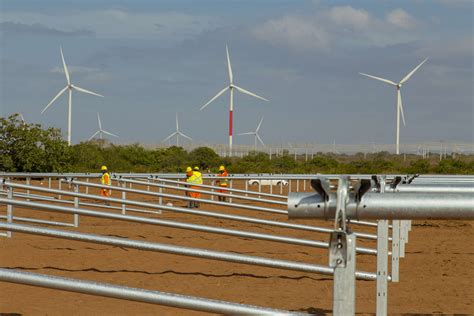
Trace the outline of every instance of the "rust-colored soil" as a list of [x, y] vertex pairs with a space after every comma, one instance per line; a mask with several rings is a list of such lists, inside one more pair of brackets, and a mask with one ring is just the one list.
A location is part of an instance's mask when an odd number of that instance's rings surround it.
[[[14, 238], [0, 238], [0, 267], [6, 268], [149, 289], [275, 308], [302, 311], [318, 314], [330, 314], [332, 307], [332, 279], [326, 276], [201, 259], [15, 233]], [[389, 313], [443, 314], [474, 314], [474, 230], [471, 222], [453, 221], [416, 221], [413, 226], [406, 249], [406, 257], [400, 261], [400, 283], [389, 283]], [[80, 228], [56, 228], [146, 241], [201, 248], [326, 265], [328, 260], [327, 250], [321, 249], [155, 226], [85, 217], [81, 217]], [[0, 313], [15, 313], [27, 315], [184, 315], [201, 313], [147, 304], [0, 282]], [[322, 234], [167, 212], [160, 215], [129, 214], [233, 229], [318, 240], [327, 240], [329, 236]], [[357, 281], [357, 313], [368, 314], [375, 312], [375, 282]], [[284, 215], [234, 209], [202, 204], [200, 209], [288, 222]], [[16, 208], [13, 215], [72, 222], [72, 216]], [[375, 272], [375, 256], [357, 255], [357, 270]], [[158, 202], [158, 197], [129, 194], [130, 199]], [[304, 224], [331, 227], [332, 222], [316, 221], [291, 221]], [[358, 245], [375, 248], [375, 242], [358, 239]], [[357, 227], [356, 230], [375, 233], [375, 228]], [[179, 206], [184, 206], [185, 202], [165, 199], [165, 203], [170, 201]], [[6, 207], [1, 205], [0, 212], [4, 216]], [[97, 195], [97, 188], [89, 192]]]

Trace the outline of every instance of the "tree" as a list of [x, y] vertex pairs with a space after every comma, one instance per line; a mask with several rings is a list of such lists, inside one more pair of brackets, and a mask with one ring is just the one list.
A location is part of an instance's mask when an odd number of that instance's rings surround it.
[[53, 128], [44, 129], [38, 124], [28, 124], [21, 121], [17, 113], [7, 118], [0, 118], [0, 170], [5, 171], [28, 172], [62, 172], [69, 171], [71, 166], [71, 150], [66, 141], [63, 140], [59, 129]]

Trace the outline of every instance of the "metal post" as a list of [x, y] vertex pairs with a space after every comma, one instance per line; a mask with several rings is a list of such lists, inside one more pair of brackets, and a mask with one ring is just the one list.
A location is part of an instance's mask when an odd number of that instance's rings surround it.
[[306, 192], [306, 182], [307, 182], [305, 178], [303, 181], [303, 191]]
[[[89, 186], [86, 186], [85, 191], [86, 194], [89, 194]], [[90, 179], [89, 181], [89, 178], [86, 178], [86, 182], [89, 183]]]
[[393, 220], [392, 223], [392, 265], [391, 263], [392, 272], [391, 276], [392, 278], [392, 282], [399, 282], [399, 256], [400, 232], [399, 228], [400, 224], [400, 220]]
[[377, 278], [376, 311], [376, 316], [384, 316], [388, 313], [387, 309], [388, 289], [388, 280], [387, 276], [388, 272], [388, 220], [379, 220], [378, 222], [377, 233], [378, 237], [377, 242]]
[[[63, 179], [59, 178], [58, 179], [58, 190], [62, 190], [62, 182], [61, 180]], [[61, 194], [58, 194], [58, 199], [61, 200]]]
[[52, 181], [51, 182], [51, 177], [48, 177], [48, 188], [51, 189], [51, 185]]
[[296, 182], [296, 192], [299, 192], [299, 179], [297, 179]]
[[[161, 195], [159, 198], [159, 204], [162, 205], [163, 203], [163, 198]], [[159, 187], [159, 192], [160, 194], [163, 193], [163, 189], [164, 191], [163, 187]]]
[[400, 220], [399, 229], [399, 236], [400, 240], [399, 247], [399, 256], [400, 258], [404, 258], [405, 256], [405, 230], [406, 232], [405, 225], [405, 220]]
[[289, 182], [288, 188], [289, 187], [288, 191], [291, 192], [293, 191], [291, 191], [292, 187], [292, 181], [290, 178], [288, 182]]
[[[151, 186], [147, 185], [147, 191], [150, 191], [150, 187]], [[147, 180], [148, 184], [150, 181], [148, 178]]]
[[[126, 213], [126, 204], [124, 203], [122, 203], [122, 214], [125, 215]], [[126, 191], [122, 191], [122, 200], [126, 200]], [[122, 185], [125, 189], [126, 187], [126, 183], [124, 182], [123, 181]]]
[[[26, 192], [27, 198], [27, 199], [25, 200], [30, 201], [29, 197], [30, 195], [30, 191], [28, 188]], [[30, 185], [30, 182], [31, 178], [30, 177], [26, 177], [26, 185]]]
[[[74, 227], [79, 227], [79, 214], [74, 214]], [[79, 208], [79, 198], [80, 197], [76, 196], [74, 198], [74, 208]], [[74, 192], [79, 193], [79, 185], [74, 185]]]
[[270, 180], [270, 189], [269, 193], [272, 194], [273, 194], [273, 180]]
[[[7, 221], [8, 223], [12, 223], [13, 217], [13, 205], [9, 204], [7, 207]], [[12, 198], [13, 200], [13, 189], [12, 187], [8, 187], [7, 190], [7, 198], [11, 200]], [[7, 231], [6, 236], [7, 238], [11, 238], [12, 237], [12, 233], [11, 231]]]
[[355, 296], [356, 292], [355, 283], [355, 273], [356, 255], [355, 250], [356, 242], [356, 238], [354, 234], [347, 234], [343, 232], [339, 232], [335, 231], [331, 236], [330, 255], [330, 266], [334, 267], [333, 288], [333, 315], [338, 316], [355, 315]]
[[283, 194], [283, 181], [281, 181], [280, 184], [280, 195]]
[[[248, 180], [245, 180], [245, 191], [249, 191], [248, 184]], [[245, 196], [248, 196], [248, 193], [245, 193]]]
[[[215, 180], [212, 180], [211, 183], [212, 186], [216, 185], [215, 184]], [[213, 202], [214, 198], [214, 196], [212, 193], [211, 195], [211, 199]], [[212, 187], [211, 192], [215, 192], [215, 191]]]
[[[261, 179], [258, 183], [259, 193], [263, 192], [262, 191], [262, 188], [261, 181], [262, 183]], [[261, 195], [258, 195], [258, 198], [261, 198]]]
[[[229, 181], [229, 186], [232, 190], [233, 185], [233, 181]], [[230, 196], [229, 201], [229, 203], [232, 203], [232, 199]], [[232, 194], [232, 191], [229, 191], [229, 194]]]

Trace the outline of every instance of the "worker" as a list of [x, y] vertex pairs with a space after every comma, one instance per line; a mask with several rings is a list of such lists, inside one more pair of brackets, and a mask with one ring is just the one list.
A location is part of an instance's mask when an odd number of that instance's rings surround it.
[[[101, 184], [110, 186], [111, 184], [111, 180], [110, 175], [108, 171], [108, 169], [104, 164], [101, 168], [102, 175], [101, 178]], [[106, 197], [110, 197], [111, 191], [110, 189], [101, 188], [100, 191], [101, 196]], [[107, 205], [110, 203], [106, 202]]]
[[[218, 178], [220, 179], [216, 180], [216, 184], [222, 189], [217, 190], [217, 192], [222, 193], [227, 193], [228, 191], [224, 189], [228, 187], [228, 183], [229, 181], [227, 177], [228, 177], [228, 173], [224, 166], [222, 164], [219, 168], [219, 171], [217, 175]], [[226, 200], [225, 196], [220, 196], [219, 194], [218, 199], [220, 201], [224, 201]]]
[[[201, 173], [197, 170], [193, 170], [191, 167], [187, 167], [186, 172], [186, 177], [187, 175], [186, 181], [189, 185], [189, 188], [194, 189], [198, 189], [200, 188], [192, 185], [198, 184], [202, 184], [202, 177]], [[190, 197], [195, 198], [200, 198], [200, 194], [201, 193], [197, 192], [188, 191], [187, 195]], [[199, 203], [195, 201], [189, 201], [188, 204], [188, 208], [199, 207]]]

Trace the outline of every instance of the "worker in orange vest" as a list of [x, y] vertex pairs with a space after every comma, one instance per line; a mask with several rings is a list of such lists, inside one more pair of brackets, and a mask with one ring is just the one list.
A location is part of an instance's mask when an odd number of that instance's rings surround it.
[[[104, 164], [101, 168], [102, 175], [101, 178], [101, 184], [104, 185], [111, 185], [111, 180], [110, 175], [106, 166]], [[101, 188], [100, 191], [101, 196], [106, 197], [110, 197], [111, 191], [110, 189]], [[108, 202], [105, 203], [108, 204]]]
[[[229, 181], [227, 177], [228, 177], [228, 173], [224, 166], [222, 164], [219, 168], [219, 173], [218, 171], [217, 177], [219, 177], [219, 180], [216, 180], [217, 185], [223, 189], [221, 189], [217, 190], [217, 192], [221, 193], [225, 193], [229, 192], [223, 188], [228, 188], [228, 183]], [[224, 201], [227, 199], [223, 196], [218, 196], [218, 200], [220, 201]]]

